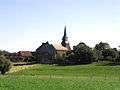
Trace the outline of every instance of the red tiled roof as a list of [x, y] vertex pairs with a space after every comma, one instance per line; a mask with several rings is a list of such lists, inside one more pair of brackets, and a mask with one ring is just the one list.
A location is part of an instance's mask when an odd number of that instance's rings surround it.
[[19, 51], [20, 55], [23, 56], [32, 56], [32, 54], [28, 51]]

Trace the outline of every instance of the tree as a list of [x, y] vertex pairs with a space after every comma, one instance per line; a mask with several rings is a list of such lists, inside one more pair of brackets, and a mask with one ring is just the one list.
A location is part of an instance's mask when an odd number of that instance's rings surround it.
[[113, 48], [113, 51], [114, 49], [117, 53], [118, 52], [117, 48]]
[[75, 64], [76, 63], [75, 59], [76, 61], [75, 56], [75, 55], [72, 51], [71, 53], [67, 54], [66, 60], [67, 58], [67, 63], [73, 65], [71, 64]]
[[105, 60], [110, 61], [114, 61], [115, 62], [119, 55], [118, 52], [113, 49], [107, 49], [103, 51], [103, 55]]
[[4, 54], [2, 50], [0, 50], [0, 55], [4, 55]]
[[93, 49], [86, 45], [86, 44], [82, 42], [80, 43], [76, 46], [73, 47], [73, 50], [71, 54], [69, 55], [72, 60], [73, 58], [75, 62], [76, 61], [77, 64], [90, 63], [91, 63], [91, 62], [96, 60], [96, 54]]
[[95, 49], [101, 51], [102, 52], [106, 49], [110, 49], [110, 47], [108, 43], [100, 42], [100, 43], [95, 45]]
[[94, 51], [96, 55], [96, 61], [100, 61], [103, 60], [104, 57], [103, 56], [101, 51], [94, 49]]
[[6, 72], [10, 70], [12, 64], [11, 64], [10, 60], [7, 60], [4, 55], [0, 55], [0, 68], [1, 74], [5, 74]]
[[0, 55], [10, 54], [9, 53], [9, 52], [4, 50], [2, 50], [4, 51], [0, 50]]

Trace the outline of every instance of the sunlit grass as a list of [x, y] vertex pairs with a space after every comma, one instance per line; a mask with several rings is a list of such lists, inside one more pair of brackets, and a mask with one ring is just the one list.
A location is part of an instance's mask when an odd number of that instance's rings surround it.
[[120, 81], [118, 80], [94, 80], [74, 78], [42, 78], [36, 77], [32, 76], [34, 77], [25, 76], [19, 77], [21, 76], [17, 77], [6, 76], [4, 77], [0, 77], [0, 90], [120, 90]]
[[7, 72], [7, 74], [15, 72], [26, 69], [33, 66], [37, 65], [38, 64], [27, 65], [23, 65], [13, 66], [16, 64], [28, 64], [25, 62], [14, 62], [16, 63], [12, 63], [12, 69], [11, 67], [10, 71]]
[[49, 65], [40, 64], [36, 65], [27, 69], [19, 71], [20, 72], [10, 73], [13, 75], [55, 75], [62, 76], [60, 75], [69, 76], [83, 76], [88, 77], [86, 76], [90, 77], [92, 74], [92, 76], [101, 77], [106, 77], [104, 76], [111, 77], [120, 77], [120, 68], [119, 64], [118, 66], [98, 66], [95, 64], [80, 65], [66, 66], [50, 65]]
[[105, 63], [97, 63], [82, 65], [63, 66], [58, 66], [57, 64], [51, 65], [40, 64], [26, 65], [26, 63], [22, 63], [24, 65], [20, 65], [22, 64], [20, 63], [14, 63], [19, 65], [15, 66], [14, 65], [7, 75], [3, 76], [0, 76], [0, 90], [120, 90], [120, 65], [108, 66], [102, 64], [107, 64]]

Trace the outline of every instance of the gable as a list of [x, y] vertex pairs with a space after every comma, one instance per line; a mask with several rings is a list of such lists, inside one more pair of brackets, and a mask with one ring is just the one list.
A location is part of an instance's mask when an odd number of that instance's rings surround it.
[[50, 55], [54, 55], [55, 50], [54, 47], [47, 42], [48, 43], [44, 43], [35, 51], [40, 54], [41, 54], [45, 52], [49, 53]]

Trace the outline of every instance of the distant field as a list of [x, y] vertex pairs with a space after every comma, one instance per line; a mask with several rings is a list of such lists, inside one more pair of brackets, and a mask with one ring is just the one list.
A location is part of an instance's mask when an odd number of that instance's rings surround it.
[[[32, 65], [34, 66], [28, 65], [24, 65], [25, 63], [20, 64], [20, 66], [19, 65], [19, 63], [15, 63], [18, 65], [13, 67], [15, 70], [19, 68], [17, 67], [21, 67], [22, 68], [24, 69], [20, 69], [16, 72], [12, 72], [11, 74], [11, 71], [4, 76], [0, 76], [0, 90], [120, 90], [120, 67], [119, 65], [109, 66], [105, 66], [101, 64], [96, 63], [84, 65], [63, 66], [54, 65], [36, 64]], [[28, 66], [27, 67], [29, 68], [24, 68], [22, 67]], [[11, 70], [13, 70], [12, 68]]]

